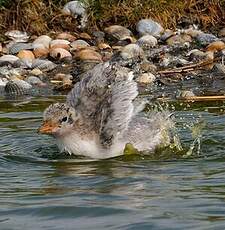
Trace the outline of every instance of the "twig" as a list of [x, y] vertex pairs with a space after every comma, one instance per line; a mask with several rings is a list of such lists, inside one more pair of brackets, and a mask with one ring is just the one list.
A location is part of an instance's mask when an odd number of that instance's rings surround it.
[[[221, 96], [216, 95], [214, 96], [200, 96], [184, 97], [180, 97], [176, 98], [177, 100], [184, 101], [210, 101], [225, 100], [225, 95], [219, 95]], [[157, 100], [164, 101], [168, 101], [172, 99], [170, 98], [165, 98], [161, 97], [163, 98], [157, 98]]]
[[222, 96], [197, 96], [187, 97], [181, 98], [177, 98], [178, 100], [191, 101], [210, 101], [221, 100], [225, 100], [225, 95], [220, 95]]
[[213, 61], [211, 60], [209, 61], [205, 61], [194, 64], [192, 64], [184, 66], [178, 68], [165, 70], [159, 71], [158, 72], [158, 73], [163, 75], [164, 74], [180, 73], [185, 72], [192, 71], [196, 69], [198, 69], [202, 67], [206, 66], [213, 63]]

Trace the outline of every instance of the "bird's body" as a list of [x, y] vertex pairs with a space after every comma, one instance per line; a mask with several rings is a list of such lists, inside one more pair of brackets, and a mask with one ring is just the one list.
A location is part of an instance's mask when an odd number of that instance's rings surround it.
[[50, 134], [54, 136], [61, 151], [69, 152], [70, 154], [81, 155], [100, 159], [113, 157], [123, 154], [126, 143], [130, 143], [136, 148], [141, 151], [145, 150], [152, 151], [159, 145], [166, 142], [163, 133], [170, 126], [171, 122], [166, 113], [152, 113], [147, 117], [140, 115], [138, 110], [135, 109], [133, 102], [138, 93], [136, 84], [133, 80], [132, 74], [126, 68], [113, 63], [106, 62], [98, 65], [86, 73], [82, 80], [75, 85], [72, 91], [68, 94], [66, 103], [61, 104], [57, 103], [49, 106], [44, 113], [44, 123], [40, 129], [40, 132]]
[[[154, 117], [148, 118], [138, 117], [133, 118], [127, 130], [123, 134], [118, 136], [111, 146], [108, 148], [104, 148], [101, 144], [98, 137], [95, 133], [82, 133], [78, 134], [74, 132], [62, 138], [56, 138], [58, 147], [62, 152], [65, 151], [72, 154], [83, 156], [87, 156], [91, 158], [95, 158], [100, 159], [109, 158], [117, 156], [122, 155], [126, 144], [130, 143], [136, 148], [140, 151], [145, 151], [152, 152], [155, 148], [161, 144], [168, 144], [168, 140], [164, 139], [166, 137], [162, 135], [164, 129], [165, 131], [169, 126], [171, 122], [168, 118], [161, 116], [163, 115], [159, 113], [154, 115]], [[166, 120], [156, 121], [160, 115], [162, 119]], [[165, 125], [165, 121], [167, 122]]]

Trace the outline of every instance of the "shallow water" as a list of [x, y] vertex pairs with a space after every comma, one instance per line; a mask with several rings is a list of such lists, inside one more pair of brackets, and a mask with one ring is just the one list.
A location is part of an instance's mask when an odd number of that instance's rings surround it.
[[41, 122], [42, 112], [47, 105], [55, 101], [63, 100], [63, 97], [36, 97], [19, 100], [10, 100], [0, 99], [0, 229], [6, 230], [29, 229], [65, 230], [81, 229], [224, 229], [225, 223], [225, 121], [224, 111], [225, 106], [224, 102], [194, 103], [190, 104], [186, 103], [171, 102], [169, 107], [174, 110], [179, 134], [184, 146], [189, 147], [193, 141], [190, 130], [187, 126], [198, 121], [204, 121], [205, 125], [201, 133], [202, 135], [200, 153], [195, 154], [188, 158], [150, 159], [146, 157], [127, 159], [120, 158], [98, 161], [60, 156], [53, 140], [47, 136], [38, 135], [36, 131]]

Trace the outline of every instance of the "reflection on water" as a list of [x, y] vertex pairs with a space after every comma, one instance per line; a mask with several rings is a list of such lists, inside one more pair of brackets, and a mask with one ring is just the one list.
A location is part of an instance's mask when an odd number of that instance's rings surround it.
[[173, 101], [169, 106], [174, 109], [178, 130], [183, 146], [187, 148], [194, 142], [190, 130], [197, 121], [204, 121], [206, 125], [202, 126], [201, 154], [186, 158], [176, 159], [172, 157], [166, 159], [150, 158], [145, 156], [133, 158], [119, 158], [99, 161], [59, 155], [58, 151], [51, 137], [37, 135], [36, 130], [41, 122], [42, 112], [45, 107], [56, 100], [63, 100], [63, 97], [51, 97], [47, 98], [31, 98], [25, 103], [21, 101], [12, 101], [7, 104], [2, 98], [0, 105], [0, 229], [72, 229], [200, 229], [223, 229], [225, 224], [225, 171], [224, 167], [225, 161], [224, 153], [225, 145], [225, 117], [222, 110], [224, 106], [223, 102], [181, 104]]

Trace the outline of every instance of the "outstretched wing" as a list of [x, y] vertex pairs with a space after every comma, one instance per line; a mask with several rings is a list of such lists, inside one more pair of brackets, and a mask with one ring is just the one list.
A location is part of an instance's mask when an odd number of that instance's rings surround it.
[[99, 134], [101, 144], [106, 147], [110, 146], [113, 142], [114, 138], [116, 138], [118, 134], [122, 134], [126, 130], [133, 115], [134, 110], [132, 102], [138, 93], [136, 83], [132, 80], [131, 73], [129, 73], [128, 69], [112, 63], [107, 62], [96, 65], [92, 70], [87, 72], [79, 83], [77, 83], [67, 97], [67, 103], [71, 106], [75, 108], [82, 117], [83, 121], [94, 131]]

